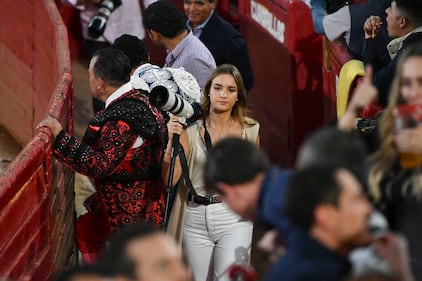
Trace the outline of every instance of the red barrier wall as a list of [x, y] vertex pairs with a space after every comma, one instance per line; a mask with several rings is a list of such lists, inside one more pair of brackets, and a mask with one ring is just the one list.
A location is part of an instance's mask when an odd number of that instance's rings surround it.
[[0, 122], [20, 144], [24, 147], [8, 168], [7, 172], [0, 180], [0, 277], [8, 277], [12, 280], [32, 280], [37, 281], [50, 280], [53, 272], [75, 262], [76, 258], [73, 230], [74, 220], [73, 194], [74, 174], [56, 162], [51, 155], [51, 136], [49, 131], [45, 129], [37, 131], [33, 129], [47, 113], [57, 117], [68, 131], [73, 131], [73, 92], [67, 36], [65, 29], [53, 0], [34, 1], [30, 0], [1, 0], [0, 5], [0, 60], [2, 64], [0, 71]]
[[322, 69], [322, 48], [321, 37], [314, 33], [310, 10], [308, 6], [302, 1], [279, 0], [275, 1], [267, 0], [252, 0], [247, 2], [239, 1], [239, 14], [239, 22], [240, 28], [246, 39], [251, 62], [255, 77], [255, 84], [249, 95], [250, 101], [254, 115], [261, 123], [261, 140], [262, 146], [268, 153], [273, 162], [286, 166], [293, 166], [297, 150], [304, 138], [313, 130], [322, 125], [323, 118]]
[[324, 56], [323, 79], [323, 86], [325, 98], [324, 107], [324, 121], [327, 122], [332, 120], [336, 120], [337, 116], [336, 106], [336, 102], [337, 86], [338, 79], [342, 65], [352, 58], [351, 54], [347, 50], [346, 48], [338, 43], [334, 42], [330, 42], [326, 39], [324, 39]]

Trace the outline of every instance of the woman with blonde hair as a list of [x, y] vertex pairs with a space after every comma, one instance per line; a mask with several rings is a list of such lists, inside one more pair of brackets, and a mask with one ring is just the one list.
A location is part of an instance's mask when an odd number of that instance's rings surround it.
[[[419, 220], [422, 213], [422, 127], [421, 120], [416, 120], [412, 128], [397, 128], [399, 111], [399, 107], [404, 105], [413, 106], [422, 106], [422, 43], [407, 48], [400, 59], [391, 90], [389, 103], [383, 113], [379, 123], [379, 128], [381, 144], [379, 148], [371, 157], [371, 166], [369, 174], [369, 184], [370, 192], [377, 206], [384, 212], [388, 219], [392, 230], [403, 233], [408, 238], [411, 260], [411, 264], [416, 280], [422, 280], [422, 244], [419, 240], [422, 235], [422, 225]], [[415, 156], [416, 162], [412, 167], [403, 164], [400, 160], [402, 153]]]
[[[228, 280], [228, 268], [235, 263], [248, 263], [252, 237], [252, 223], [243, 219], [226, 207], [219, 199], [219, 194], [206, 194], [203, 176], [203, 168], [207, 154], [207, 150], [221, 139], [229, 136], [246, 139], [259, 145], [259, 123], [248, 116], [246, 94], [241, 75], [234, 65], [224, 64], [215, 69], [206, 83], [202, 102], [203, 118], [195, 122], [186, 128], [180, 123], [178, 117], [172, 115], [168, 124], [169, 140], [163, 161], [163, 177], [167, 182], [169, 173], [170, 154], [173, 144], [173, 138], [174, 134], [180, 135], [180, 142], [186, 156], [189, 179], [184, 178], [178, 186], [178, 191], [173, 207], [168, 228], [169, 232], [174, 234], [177, 239], [181, 239], [183, 231], [183, 245], [186, 252], [188, 262], [194, 274], [195, 280]], [[178, 182], [182, 174], [182, 167], [179, 154], [174, 169], [173, 185]]]

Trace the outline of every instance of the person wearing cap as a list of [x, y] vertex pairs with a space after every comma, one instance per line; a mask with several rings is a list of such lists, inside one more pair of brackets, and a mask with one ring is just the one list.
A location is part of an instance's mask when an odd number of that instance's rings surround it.
[[[209, 149], [220, 140], [229, 136], [245, 139], [255, 144], [259, 144], [259, 123], [247, 116], [247, 106], [246, 93], [240, 73], [234, 65], [222, 64], [214, 70], [206, 84], [201, 105], [203, 112], [203, 117], [186, 128], [179, 122], [179, 117], [173, 116], [168, 124], [169, 140], [163, 160], [162, 170], [165, 183], [169, 180], [171, 153], [173, 146], [173, 139], [175, 134], [180, 135], [180, 143], [186, 157], [178, 153], [173, 171], [174, 175], [172, 185], [176, 184], [180, 179], [167, 230], [175, 236], [178, 240], [182, 239], [188, 262], [193, 272], [195, 280], [229, 280], [227, 270], [234, 263], [248, 263], [250, 254], [253, 227], [251, 222], [240, 217], [222, 203], [218, 194], [206, 192], [203, 177], [203, 169]], [[184, 158], [187, 165], [182, 165]], [[184, 176], [181, 181], [182, 171]]]

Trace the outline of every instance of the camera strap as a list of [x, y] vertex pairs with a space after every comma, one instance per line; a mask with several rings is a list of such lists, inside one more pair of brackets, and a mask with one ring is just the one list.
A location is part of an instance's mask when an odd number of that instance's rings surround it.
[[203, 122], [204, 130], [204, 139], [207, 150], [207, 152], [208, 150], [209, 152], [212, 147], [212, 145], [211, 138], [206, 126], [206, 121], [205, 118]]
[[211, 197], [209, 196], [204, 196], [198, 195], [194, 188], [190, 178], [189, 173], [186, 157], [183, 147], [179, 144], [178, 146], [177, 153], [179, 156], [180, 161], [182, 168], [182, 174], [185, 180], [187, 186], [189, 190], [189, 192], [194, 199], [196, 203], [201, 204], [205, 204], [205, 205], [209, 204]]

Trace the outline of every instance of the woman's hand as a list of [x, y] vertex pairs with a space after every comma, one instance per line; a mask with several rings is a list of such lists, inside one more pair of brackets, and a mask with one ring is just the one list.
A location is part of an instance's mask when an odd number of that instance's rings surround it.
[[[164, 151], [164, 155], [162, 165], [162, 177], [165, 183], [169, 181], [169, 165], [171, 161], [171, 157], [175, 155], [177, 158], [178, 153], [173, 150], [173, 137], [176, 133], [176, 135], [181, 135], [179, 143], [183, 148], [186, 156], [189, 154], [189, 145], [186, 132], [184, 134], [183, 131], [186, 125], [182, 119], [172, 114], [170, 114], [170, 118], [167, 124], [168, 134], [168, 142], [165, 150]], [[176, 184], [180, 178], [182, 174], [182, 168], [180, 163], [180, 159], [176, 159], [174, 170], [172, 185]]]
[[183, 125], [180, 121], [180, 118], [176, 116], [171, 114], [169, 122], [167, 124], [168, 133], [169, 139], [172, 139], [174, 134], [180, 135], [182, 132], [184, 128], [184, 123]]
[[396, 132], [395, 139], [395, 145], [396, 143], [397, 149], [401, 152], [406, 152], [413, 153], [422, 154], [422, 124], [420, 124], [415, 128], [407, 128], [401, 129]]
[[172, 114], [170, 114], [170, 118], [167, 124], [168, 134], [168, 140], [167, 147], [165, 150], [165, 156], [169, 157], [173, 146], [173, 138], [174, 134], [179, 135], [183, 132], [184, 128], [184, 124], [180, 123], [180, 118]]
[[41, 121], [36, 128], [37, 129], [42, 128], [40, 127], [45, 127], [49, 128], [52, 133], [53, 137], [56, 138], [57, 136], [63, 128], [59, 121], [55, 118], [50, 116], [47, 116], [47, 118]]

